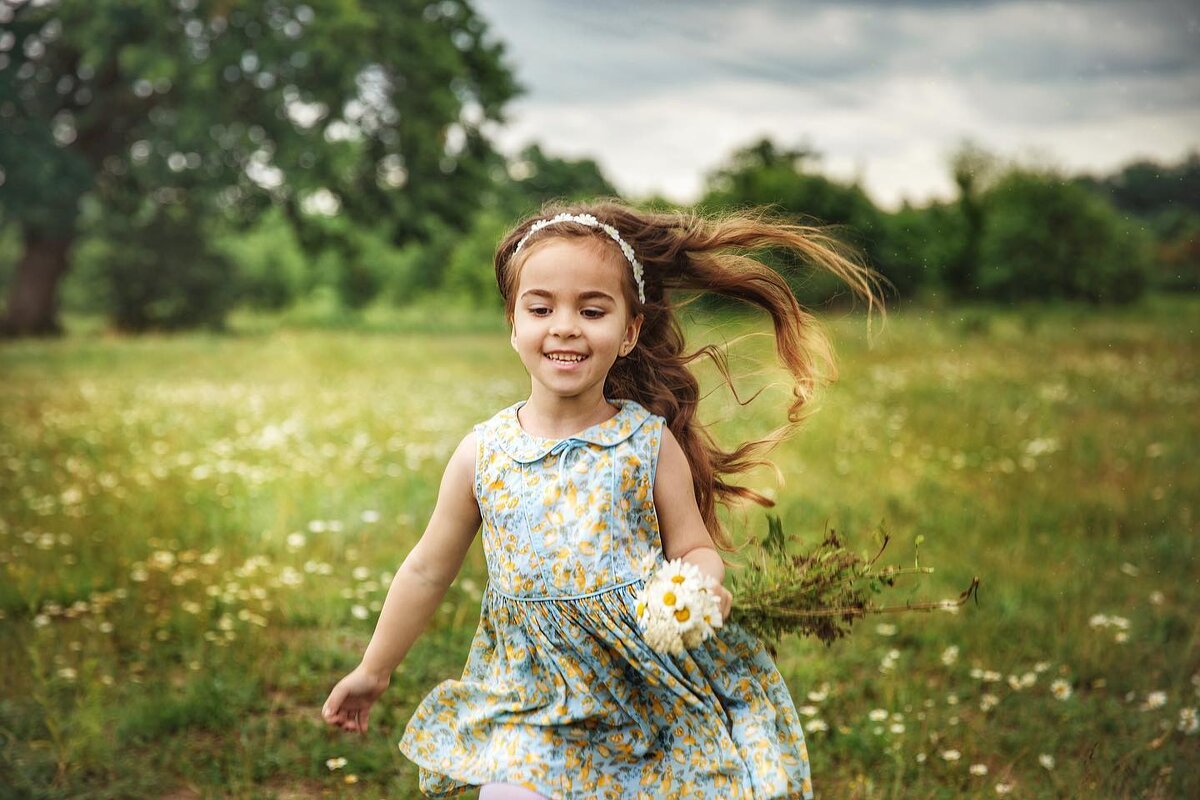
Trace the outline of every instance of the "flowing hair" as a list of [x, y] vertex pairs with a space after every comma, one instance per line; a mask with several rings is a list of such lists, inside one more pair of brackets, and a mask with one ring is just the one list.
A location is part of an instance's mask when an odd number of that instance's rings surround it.
[[[757, 491], [728, 482], [728, 478], [760, 466], [775, 467], [762, 456], [798, 428], [814, 409], [806, 408], [821, 384], [838, 380], [833, 352], [815, 317], [801, 307], [786, 280], [774, 269], [753, 258], [749, 253], [766, 248], [787, 250], [842, 279], [872, 307], [887, 313], [874, 288], [888, 279], [862, 263], [859, 252], [819, 228], [794, 224], [763, 209], [706, 216], [693, 212], [656, 212], [636, 210], [614, 199], [588, 203], [547, 202], [538, 213], [521, 221], [500, 241], [493, 260], [509, 324], [513, 323], [520, 268], [538, 245], [555, 238], [587, 238], [622, 268], [624, 293], [632, 316], [645, 315], [636, 346], [626, 357], [618, 359], [605, 380], [605, 397], [630, 398], [664, 419], [681, 446], [690, 466], [696, 499], [704, 521], [719, 550], [737, 551], [716, 515], [717, 503], [729, 507], [751, 501], [770, 508], [775, 502]], [[744, 442], [728, 451], [720, 447], [696, 415], [700, 399], [700, 384], [688, 365], [705, 355], [712, 360], [737, 398], [725, 353], [711, 343], [689, 354], [676, 312], [682, 304], [670, 291], [718, 294], [760, 307], [772, 317], [777, 355], [792, 378], [792, 397], [787, 412], [788, 422], [761, 439]], [[517, 254], [514, 249], [535, 221], [561, 213], [588, 214], [617, 229], [643, 266], [645, 302], [639, 302], [630, 265], [615, 242], [600, 229], [573, 222], [559, 222], [536, 231]]]

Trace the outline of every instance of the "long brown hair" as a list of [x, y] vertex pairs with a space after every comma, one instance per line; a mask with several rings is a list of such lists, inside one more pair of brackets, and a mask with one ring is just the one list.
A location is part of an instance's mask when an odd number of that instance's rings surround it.
[[[614, 199], [588, 203], [549, 203], [514, 227], [498, 245], [493, 262], [509, 323], [513, 322], [520, 267], [539, 243], [560, 237], [590, 237], [623, 268], [625, 296], [632, 315], [646, 315], [634, 350], [614, 364], [604, 384], [605, 397], [630, 398], [664, 419], [688, 458], [700, 512], [718, 548], [729, 552], [736, 550], [716, 515], [716, 503], [729, 507], [749, 500], [770, 508], [775, 502], [757, 491], [727, 482], [726, 478], [771, 463], [761, 457], [796, 429], [813, 410], [805, 408], [821, 383], [838, 379], [832, 349], [814, 317], [801, 307], [786, 280], [775, 270], [748, 255], [764, 248], [782, 248], [841, 278], [873, 308], [877, 305], [886, 317], [882, 299], [872, 290], [887, 279], [862, 263], [858, 251], [818, 227], [796, 225], [763, 209], [704, 216], [694, 212], [653, 212], [636, 210]], [[673, 290], [712, 293], [750, 303], [768, 312], [773, 322], [777, 355], [793, 378], [792, 398], [787, 411], [788, 422], [760, 440], [746, 441], [729, 452], [719, 447], [696, 415], [700, 399], [699, 384], [688, 365], [702, 356], [710, 357], [732, 390], [733, 382], [724, 353], [712, 344], [687, 354]], [[614, 241], [599, 229], [572, 222], [555, 223], [535, 233], [514, 257], [514, 250], [534, 221], [561, 213], [586, 214], [615, 227], [631, 246], [643, 268], [645, 303], [639, 302], [630, 265]]]

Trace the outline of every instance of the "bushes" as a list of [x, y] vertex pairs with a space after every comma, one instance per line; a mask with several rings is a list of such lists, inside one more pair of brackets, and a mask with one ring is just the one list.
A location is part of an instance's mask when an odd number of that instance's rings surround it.
[[1092, 302], [1128, 303], [1140, 297], [1147, 285], [1150, 270], [1152, 243], [1143, 229], [1121, 218], [1109, 203], [1085, 189], [1052, 173], [1013, 169], [1004, 175], [984, 196], [984, 214], [976, 287], [979, 297], [1009, 302], [1033, 298], [1083, 299]]

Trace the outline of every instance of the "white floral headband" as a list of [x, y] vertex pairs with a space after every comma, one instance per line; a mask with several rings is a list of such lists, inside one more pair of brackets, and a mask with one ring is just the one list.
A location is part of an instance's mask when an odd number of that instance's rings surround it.
[[542, 229], [550, 225], [561, 222], [574, 222], [602, 230], [619, 245], [623, 253], [631, 265], [635, 282], [637, 284], [639, 301], [645, 304], [645, 298], [643, 276], [643, 268], [635, 256], [633, 249], [621, 236], [615, 227], [601, 222], [594, 216], [590, 214], [583, 214], [575, 215], [567, 213], [560, 213], [551, 218], [537, 220], [517, 244], [513, 252], [514, 257], [531, 236]]

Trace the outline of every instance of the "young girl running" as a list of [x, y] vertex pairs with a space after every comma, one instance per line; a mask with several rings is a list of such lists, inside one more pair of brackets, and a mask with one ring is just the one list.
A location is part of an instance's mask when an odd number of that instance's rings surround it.
[[[397, 571], [360, 665], [334, 686], [321, 712], [329, 725], [365, 733], [370, 709], [452, 584], [481, 524], [488, 575], [479, 622], [462, 677], [436, 685], [412, 713], [398, 748], [418, 766], [421, 792], [444, 798], [480, 786], [480, 800], [511, 798], [712, 798], [716, 799], [812, 798], [809, 763], [801, 725], [789, 691], [763, 643], [731, 621], [698, 647], [673, 657], [651, 649], [641, 636], [633, 605], [644, 580], [638, 564], [681, 558], [722, 582], [725, 566], [718, 550], [734, 550], [716, 515], [716, 505], [748, 500], [771, 506], [771, 500], [726, 478], [768, 462], [755, 457], [796, 427], [826, 364], [836, 380], [830, 347], [779, 274], [744, 254], [762, 247], [786, 248], [841, 277], [874, 307], [878, 273], [855, 262], [819, 230], [743, 214], [709, 219], [688, 214], [639, 212], [614, 201], [588, 205], [551, 206], [513, 228], [496, 249], [495, 272], [512, 330], [511, 343], [531, 378], [530, 395], [473, 427], [450, 458], [427, 530]], [[795, 381], [786, 424], [763, 439], [723, 451], [696, 419], [700, 387], [687, 364], [707, 354], [730, 382], [722, 354], [712, 346], [687, 354], [672, 290], [715, 292], [759, 306], [773, 319], [778, 356]], [[723, 585], [717, 589], [723, 617], [733, 601]]]

